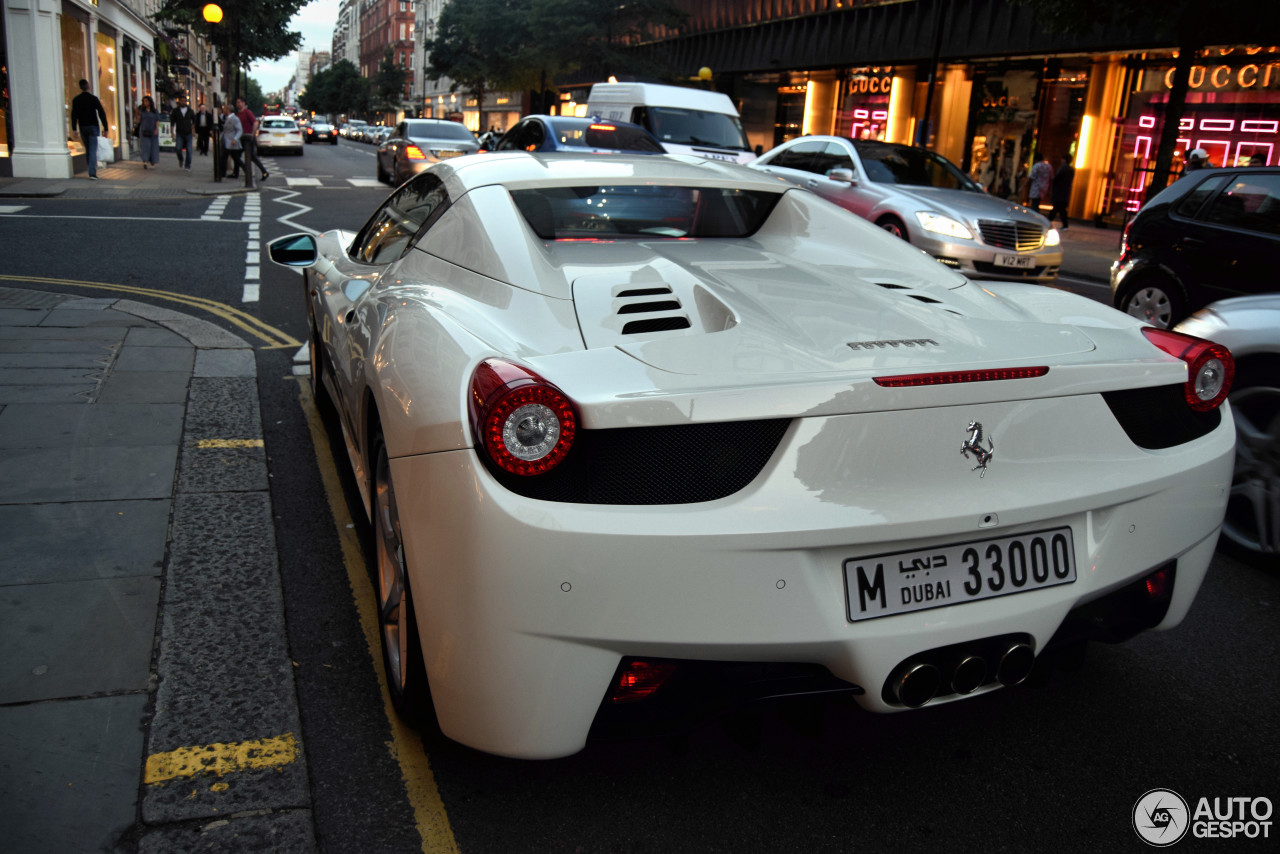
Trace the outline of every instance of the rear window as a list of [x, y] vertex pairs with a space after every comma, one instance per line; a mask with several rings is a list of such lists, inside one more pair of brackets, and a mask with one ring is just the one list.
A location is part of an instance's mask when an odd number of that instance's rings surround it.
[[288, 119], [262, 119], [260, 123], [261, 127], [273, 129], [297, 129], [298, 125], [295, 121]]
[[558, 142], [562, 145], [657, 153], [663, 153], [664, 149], [644, 130], [636, 126], [621, 126], [605, 122], [594, 122], [586, 125], [571, 127], [557, 125], [554, 129]]
[[779, 193], [725, 188], [641, 186], [587, 186], [511, 190], [512, 198], [530, 226], [541, 239], [684, 238], [737, 238], [752, 235], [768, 217], [780, 197]]
[[454, 122], [415, 122], [411, 121], [406, 123], [407, 136], [440, 139], [453, 139], [474, 142], [475, 138], [472, 134], [464, 125]]

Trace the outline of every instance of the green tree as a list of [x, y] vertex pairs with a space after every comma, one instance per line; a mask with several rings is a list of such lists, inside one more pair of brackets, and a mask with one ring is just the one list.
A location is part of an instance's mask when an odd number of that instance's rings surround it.
[[427, 75], [432, 79], [451, 78], [454, 90], [462, 89], [482, 104], [485, 92], [492, 90], [531, 90], [543, 96], [567, 76], [585, 68], [603, 74], [641, 74], [667, 77], [667, 70], [649, 65], [628, 50], [651, 25], [677, 26], [687, 18], [672, 0], [641, 0], [603, 5], [597, 0], [449, 0], [438, 19], [435, 37], [427, 40], [428, 62]]
[[408, 73], [405, 68], [396, 63], [391, 53], [387, 50], [373, 81], [373, 89], [376, 108], [380, 110], [395, 111], [401, 107], [405, 99], [404, 89], [408, 78]]
[[307, 0], [276, 0], [266, 3], [249, 0], [219, 0], [225, 16], [219, 24], [212, 24], [203, 20], [201, 11], [205, 0], [165, 0], [151, 17], [162, 27], [178, 26], [189, 30], [203, 37], [217, 49], [219, 57], [227, 61], [232, 70], [231, 90], [227, 94], [229, 99], [244, 91], [238, 70], [260, 59], [278, 59], [295, 51], [301, 46], [301, 33], [287, 29], [294, 14], [306, 4]]
[[254, 113], [260, 115], [263, 111], [263, 107], [267, 100], [257, 80], [246, 75], [245, 78], [244, 96], [246, 104], [252, 109]]
[[1274, 33], [1275, 10], [1263, 9], [1261, 19], [1249, 14], [1231, 15], [1190, 0], [1162, 0], [1158, 3], [1147, 0], [1009, 0], [1012, 4], [1033, 7], [1038, 22], [1046, 31], [1070, 35], [1114, 32], [1117, 28], [1142, 33], [1154, 41], [1177, 45], [1177, 56], [1148, 198], [1167, 186], [1172, 176], [1173, 159], [1180, 121], [1184, 112], [1191, 69], [1203, 49], [1214, 45], [1255, 43], [1260, 28]]

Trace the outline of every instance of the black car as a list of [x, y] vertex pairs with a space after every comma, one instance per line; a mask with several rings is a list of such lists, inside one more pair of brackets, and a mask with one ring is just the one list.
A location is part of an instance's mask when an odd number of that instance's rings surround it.
[[531, 115], [522, 119], [507, 132], [496, 145], [496, 150], [505, 150], [584, 153], [624, 152], [631, 153], [662, 154], [664, 150], [659, 141], [644, 127], [626, 122], [567, 116]]
[[1277, 261], [1280, 257], [1280, 167], [1238, 167], [1209, 169], [1189, 173], [1155, 196], [1125, 228], [1121, 256], [1111, 267], [1111, 288], [1114, 307], [1166, 329], [1209, 303], [1223, 298], [1280, 291]]
[[314, 122], [306, 126], [305, 131], [305, 140], [308, 144], [312, 143], [325, 142], [335, 146], [338, 142], [338, 135], [336, 130], [330, 124], [323, 122]]

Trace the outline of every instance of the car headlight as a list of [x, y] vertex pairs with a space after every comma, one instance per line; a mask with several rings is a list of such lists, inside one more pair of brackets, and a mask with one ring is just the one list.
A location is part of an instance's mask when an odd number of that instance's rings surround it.
[[974, 236], [968, 227], [954, 218], [931, 212], [917, 211], [916, 216], [922, 227], [927, 231], [961, 239], [973, 240]]
[[1052, 247], [1060, 245], [1060, 232], [1055, 228], [1050, 228], [1046, 234], [1044, 244], [1047, 247]]

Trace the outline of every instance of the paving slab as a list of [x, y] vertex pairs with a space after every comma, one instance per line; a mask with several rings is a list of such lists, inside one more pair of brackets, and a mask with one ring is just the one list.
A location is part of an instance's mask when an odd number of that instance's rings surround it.
[[190, 372], [194, 364], [195, 350], [191, 347], [133, 346], [126, 341], [112, 367], [112, 371], [151, 371], [162, 370], [167, 372], [180, 371]]
[[0, 449], [0, 470], [6, 473], [0, 481], [0, 504], [129, 499], [167, 498], [172, 492], [177, 459], [177, 448], [171, 445], [75, 448]]
[[118, 845], [136, 822], [139, 778], [138, 759], [143, 748], [143, 725], [148, 696], [139, 694], [0, 707], [0, 826], [3, 830], [3, 849], [18, 854], [64, 854], [75, 852], [127, 850]]
[[0, 704], [78, 697], [111, 692], [147, 691], [150, 683], [150, 671], [160, 593], [160, 580], [157, 576], [8, 586], [0, 588], [0, 648], [6, 651], [0, 658]]
[[0, 448], [11, 449], [23, 448], [86, 447], [175, 444], [181, 441], [184, 412], [182, 404], [99, 404], [90, 406], [82, 403], [40, 404], [14, 404], [0, 410]]
[[132, 403], [183, 403], [186, 398], [191, 373], [182, 371], [127, 371], [110, 374], [103, 382], [96, 401], [103, 404]]
[[0, 586], [158, 575], [161, 571], [167, 545], [170, 508], [167, 498], [161, 500], [0, 505], [0, 531], [4, 531], [4, 548], [0, 550]]

